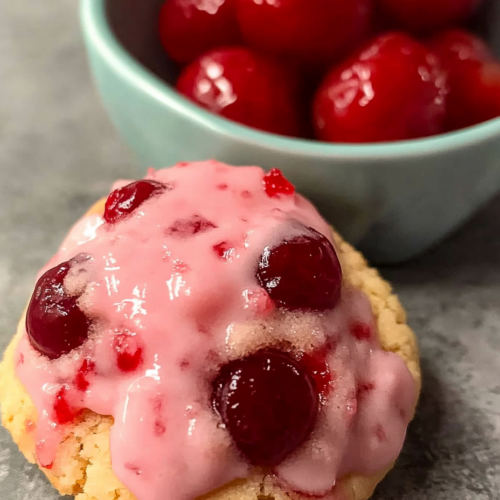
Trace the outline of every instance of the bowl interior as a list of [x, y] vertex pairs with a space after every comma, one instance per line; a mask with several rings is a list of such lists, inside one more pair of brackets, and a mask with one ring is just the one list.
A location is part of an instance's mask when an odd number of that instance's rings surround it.
[[[157, 29], [159, 9], [165, 0], [149, 0], [145, 1], [129, 0], [106, 0], [106, 12], [111, 29], [119, 42], [129, 53], [145, 67], [158, 76], [168, 84], [173, 85], [179, 72], [179, 67], [168, 59], [160, 44]], [[483, 4], [475, 19], [471, 21], [471, 28], [488, 39], [496, 54], [500, 56], [500, 3], [496, 0], [483, 0]]]
[[500, 3], [496, 0], [483, 0], [483, 4], [477, 15], [476, 19], [473, 20], [470, 27], [479, 34], [486, 38], [494, 52], [500, 58]]
[[130, 0], [106, 0], [106, 12], [110, 27], [117, 39], [130, 55], [148, 69], [170, 85], [174, 85], [180, 68], [168, 58], [160, 43], [157, 29], [159, 12], [165, 0], [148, 0], [144, 1]]

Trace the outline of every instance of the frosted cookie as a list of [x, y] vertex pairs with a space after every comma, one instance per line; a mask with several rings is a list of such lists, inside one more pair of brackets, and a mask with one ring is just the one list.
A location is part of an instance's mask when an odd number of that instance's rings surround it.
[[170, 169], [149, 172], [143, 181], [119, 181], [105, 202], [100, 202], [73, 227], [60, 249], [40, 273], [26, 313], [0, 367], [0, 398], [3, 422], [28, 460], [37, 463], [60, 493], [75, 495], [78, 500], [271, 500], [317, 498], [336, 500], [366, 500], [398, 457], [421, 389], [417, 346], [401, 305], [391, 289], [359, 254], [334, 233], [316, 211], [276, 169], [267, 174], [257, 167], [232, 167], [212, 161], [178, 165]]

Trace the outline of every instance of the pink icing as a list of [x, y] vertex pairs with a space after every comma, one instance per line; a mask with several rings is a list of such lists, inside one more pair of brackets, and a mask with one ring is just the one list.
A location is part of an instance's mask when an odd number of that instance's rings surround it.
[[80, 348], [52, 362], [35, 352], [24, 334], [18, 348], [18, 374], [38, 409], [37, 454], [41, 466], [50, 467], [65, 427], [54, 416], [55, 399], [76, 416], [81, 408], [115, 417], [111, 435], [111, 453], [114, 472], [139, 500], [191, 500], [235, 479], [248, 477], [254, 471], [235, 449], [226, 430], [220, 424], [210, 405], [210, 383], [222, 363], [284, 338], [291, 340], [298, 349], [309, 352], [329, 344], [327, 358], [334, 385], [321, 409], [317, 425], [309, 441], [272, 471], [277, 482], [287, 488], [314, 496], [332, 496], [337, 479], [350, 472], [370, 474], [388, 467], [399, 454], [416, 397], [415, 383], [403, 361], [396, 355], [382, 351], [376, 338], [376, 328], [368, 300], [360, 291], [343, 286], [341, 301], [333, 311], [321, 314], [277, 313], [266, 293], [259, 287], [255, 277], [256, 263], [264, 247], [278, 242], [294, 229], [289, 223], [293, 218], [331, 238], [327, 224], [308, 201], [296, 194], [270, 198], [263, 190], [263, 171], [256, 167], [234, 168], [215, 162], [202, 162], [149, 173], [147, 178], [170, 184], [174, 188], [142, 204], [131, 216], [112, 227], [97, 215], [86, 216], [74, 226], [56, 255], [41, 272], [82, 252], [92, 256], [83, 285], [67, 277], [66, 288], [86, 286], [80, 305], [96, 322], [89, 340]]

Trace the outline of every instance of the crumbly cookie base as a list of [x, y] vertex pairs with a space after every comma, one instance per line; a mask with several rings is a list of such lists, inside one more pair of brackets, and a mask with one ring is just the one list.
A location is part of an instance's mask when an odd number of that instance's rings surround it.
[[[68, 426], [51, 470], [41, 468], [53, 486], [63, 495], [74, 495], [77, 500], [137, 500], [114, 474], [111, 464], [109, 433], [113, 422], [112, 417], [99, 415], [86, 410], [76, 422]], [[345, 280], [365, 293], [369, 299], [377, 323], [380, 342], [384, 350], [396, 353], [404, 360], [415, 381], [420, 393], [421, 379], [418, 348], [414, 333], [407, 325], [405, 311], [388, 283], [384, 281], [376, 270], [369, 267], [363, 256], [334, 233], [337, 252], [342, 265]], [[6, 351], [0, 369], [0, 401], [2, 412], [2, 423], [9, 431], [20, 450], [31, 463], [36, 463], [34, 429], [36, 425], [37, 413], [32, 401], [24, 387], [16, 376], [14, 357], [17, 344], [23, 332], [24, 317], [22, 318], [15, 336]], [[269, 478], [260, 475], [248, 479], [234, 482], [204, 496], [198, 500], [306, 500], [301, 495], [289, 493], [273, 485]], [[337, 487], [339, 500], [367, 500], [388, 470], [370, 476], [350, 475], [339, 480]], [[101, 199], [88, 213], [103, 213], [104, 204]]]

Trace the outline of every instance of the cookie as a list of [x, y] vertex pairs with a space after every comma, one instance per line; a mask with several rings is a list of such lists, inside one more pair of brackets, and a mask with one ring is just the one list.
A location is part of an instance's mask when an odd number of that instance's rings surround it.
[[[113, 417], [101, 415], [89, 410], [82, 410], [70, 421], [61, 426], [61, 439], [57, 445], [54, 459], [49, 463], [40, 464], [40, 449], [43, 445], [37, 436], [38, 417], [36, 408], [32, 398], [16, 373], [22, 352], [17, 345], [26, 334], [24, 316], [19, 325], [18, 331], [6, 352], [0, 371], [0, 398], [3, 424], [9, 431], [22, 452], [30, 462], [39, 464], [49, 480], [61, 494], [74, 495], [77, 500], [137, 500], [118, 478], [115, 469], [111, 464], [110, 433], [113, 426]], [[333, 232], [335, 247], [342, 268], [344, 285], [363, 292], [369, 301], [380, 346], [386, 353], [393, 353], [403, 360], [414, 381], [415, 387], [411, 403], [411, 412], [415, 410], [416, 396], [420, 390], [421, 379], [418, 350], [414, 334], [406, 323], [405, 313], [398, 299], [392, 292], [390, 285], [381, 278], [377, 271], [369, 267], [364, 258], [338, 235]], [[261, 467], [252, 467], [245, 475], [246, 479], [239, 479], [199, 497], [208, 500], [275, 500], [308, 498], [307, 494], [297, 492], [275, 480], [275, 476]], [[363, 475], [352, 472], [342, 475], [327, 497], [350, 500], [364, 500], [370, 497], [374, 489], [392, 465], [388, 463], [381, 471]], [[88, 216], [102, 215], [104, 211], [104, 200], [92, 207]], [[407, 415], [405, 419], [410, 420], [412, 415]]]

